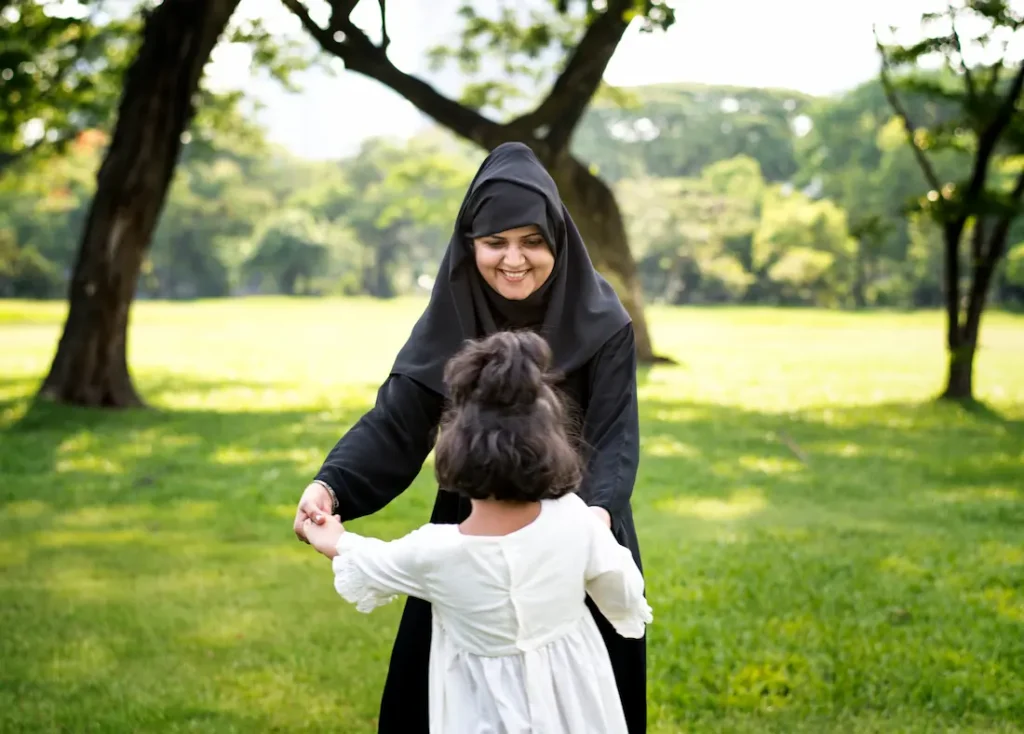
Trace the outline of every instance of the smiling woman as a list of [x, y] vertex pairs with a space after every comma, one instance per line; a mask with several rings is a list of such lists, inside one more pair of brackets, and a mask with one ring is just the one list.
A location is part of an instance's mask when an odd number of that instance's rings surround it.
[[545, 237], [536, 226], [527, 226], [501, 232], [483, 237], [475, 238], [473, 243], [476, 265], [486, 283], [500, 295], [509, 300], [525, 300], [545, 284], [554, 267], [554, 255]]
[[[433, 446], [446, 401], [445, 366], [466, 341], [504, 330], [530, 330], [543, 335], [551, 349], [553, 370], [560, 375], [558, 388], [574, 407], [588, 464], [578, 495], [640, 565], [640, 554], [630, 503], [639, 457], [635, 340], [631, 320], [610, 285], [595, 271], [581, 237], [550, 175], [526, 145], [511, 143], [497, 147], [482, 164], [462, 204], [428, 304], [395, 361], [373, 407], [336, 445], [299, 501], [292, 528], [304, 540], [306, 519], [337, 513], [343, 522], [372, 514], [396, 498], [416, 478]], [[379, 734], [426, 734], [431, 704], [428, 671], [432, 647], [432, 606], [410, 595], [402, 617], [381, 702]], [[622, 637], [588, 598], [587, 605], [606, 645], [630, 734], [646, 732], [646, 640]], [[459, 524], [470, 514], [469, 500], [448, 492], [438, 492], [430, 523]]]
[[542, 318], [544, 302], [547, 296], [549, 279], [555, 264], [555, 224], [548, 212], [545, 199], [539, 192], [510, 181], [499, 180], [481, 188], [468, 204], [466, 214], [477, 269], [485, 282], [494, 292], [488, 300], [490, 307], [506, 315], [510, 308], [502, 308], [502, 300], [517, 301], [516, 310], [533, 305], [537, 317]]

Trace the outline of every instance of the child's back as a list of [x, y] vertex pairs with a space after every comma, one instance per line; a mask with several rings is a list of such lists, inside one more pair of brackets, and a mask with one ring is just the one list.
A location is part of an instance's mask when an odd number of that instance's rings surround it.
[[551, 386], [550, 351], [542, 338], [530, 333], [500, 333], [468, 345], [449, 363], [446, 372], [450, 406], [445, 415], [435, 449], [435, 471], [440, 485], [469, 499], [472, 509], [463, 525], [427, 525], [391, 543], [343, 531], [337, 519], [318, 529], [307, 520], [306, 538], [332, 559], [337, 592], [366, 612], [403, 593], [432, 604], [432, 631], [429, 670], [429, 713], [431, 734], [627, 734], [623, 711], [605, 643], [585, 602], [588, 595], [621, 637], [641, 638], [652, 615], [643, 595], [643, 578], [627, 549], [619, 545], [606, 525], [574, 492], [580, 482], [581, 460], [568, 439], [563, 405]]
[[334, 565], [338, 592], [365, 612], [401, 593], [428, 600], [434, 607], [430, 668], [431, 731], [440, 733], [487, 732], [572, 734], [595, 731], [610, 734], [627, 731], [605, 644], [585, 603], [587, 593], [623, 637], [641, 637], [652, 615], [643, 595], [643, 580], [631, 556], [574, 493], [542, 502], [540, 515], [523, 529], [501, 536], [465, 535], [457, 525], [427, 525], [390, 544], [348, 533], [341, 536]]

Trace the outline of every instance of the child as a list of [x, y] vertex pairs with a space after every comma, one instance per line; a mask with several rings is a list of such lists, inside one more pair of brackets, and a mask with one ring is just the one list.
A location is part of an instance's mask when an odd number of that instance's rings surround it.
[[430, 733], [521, 732], [626, 734], [626, 726], [607, 650], [584, 600], [588, 594], [621, 636], [639, 638], [653, 617], [644, 597], [642, 576], [629, 553], [574, 492], [580, 480], [580, 460], [567, 438], [564, 409], [551, 386], [550, 352], [545, 341], [533, 333], [502, 332], [469, 344], [448, 363], [445, 375], [450, 397], [435, 449], [435, 472], [440, 486], [470, 498], [472, 514], [460, 525], [426, 525], [391, 543], [345, 531], [336, 516], [319, 525], [307, 519], [304, 530], [312, 546], [332, 560], [337, 593], [365, 613], [404, 593], [430, 602], [433, 613], [429, 677]]

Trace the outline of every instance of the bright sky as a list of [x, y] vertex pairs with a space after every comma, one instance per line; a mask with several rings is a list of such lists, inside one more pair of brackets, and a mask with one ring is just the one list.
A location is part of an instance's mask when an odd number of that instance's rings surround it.
[[[677, 0], [677, 22], [667, 33], [641, 34], [635, 26], [627, 32], [609, 66], [604, 79], [614, 86], [678, 81], [790, 88], [814, 94], [831, 94], [848, 89], [878, 73], [878, 64], [871, 24], [916, 28], [923, 12], [945, 8], [945, 0], [863, 0], [839, 3], [816, 0]], [[299, 155], [319, 158], [340, 156], [351, 151], [361, 140], [374, 135], [409, 136], [425, 123], [413, 106], [379, 83], [344, 71], [334, 76], [314, 71], [298, 77], [303, 90], [291, 95], [272, 82], [252, 78], [246, 51], [222, 46], [207, 72], [219, 86], [249, 89], [268, 106], [261, 115], [271, 137]], [[438, 43], [459, 26], [454, 14], [459, 0], [391, 0], [387, 3], [390, 59], [406, 72], [425, 75], [450, 93], [457, 93], [457, 75], [438, 76], [427, 73], [424, 50]], [[293, 29], [301, 37], [297, 20], [276, 0], [242, 0], [241, 13], [262, 17], [273, 30]], [[366, 30], [380, 28], [377, 0], [361, 0], [353, 17]], [[325, 8], [311, 3], [311, 12]]]

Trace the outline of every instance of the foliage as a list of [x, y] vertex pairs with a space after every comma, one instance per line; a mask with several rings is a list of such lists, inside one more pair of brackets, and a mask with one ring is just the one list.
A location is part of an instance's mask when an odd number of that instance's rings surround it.
[[[63, 154], [68, 144], [86, 130], [111, 131], [121, 92], [122, 77], [138, 49], [143, 13], [152, 3], [147, 0], [132, 0], [115, 8], [97, 0], [68, 3], [58, 0], [5, 0], [0, 6], [0, 126], [0, 171], [30, 153]], [[250, 49], [253, 71], [263, 71], [290, 90], [298, 89], [292, 75], [315, 64], [307, 45], [271, 33], [260, 18], [240, 18], [233, 21], [221, 45], [244, 45]], [[241, 117], [238, 110], [244, 98], [238, 91], [214, 91], [204, 84], [199, 97], [192, 133], [200, 143], [232, 131]], [[251, 133], [251, 124], [241, 126]]]
[[765, 198], [762, 218], [752, 240], [752, 264], [755, 272], [762, 273], [774, 284], [779, 302], [786, 304], [813, 303], [824, 306], [845, 306], [852, 291], [854, 257], [856, 245], [849, 235], [845, 213], [829, 200], [811, 201], [798, 192], [771, 191]]
[[295, 205], [318, 212], [329, 221], [341, 223], [350, 229], [361, 245], [362, 255], [354, 258], [353, 264], [361, 269], [360, 283], [351, 283], [346, 290], [387, 298], [411, 290], [424, 278], [432, 279], [450, 236], [452, 224], [478, 161], [464, 146], [443, 145], [441, 141], [427, 137], [413, 139], [403, 146], [381, 139], [366, 141], [354, 157], [339, 164], [337, 172], [318, 185], [295, 193], [292, 200]]
[[604, 98], [597, 100], [577, 130], [573, 143], [573, 152], [595, 168], [604, 179], [611, 181], [646, 175], [665, 177], [696, 177], [708, 164], [742, 155], [754, 157], [768, 181], [785, 181], [795, 173], [797, 167], [794, 155], [795, 129], [810, 100], [806, 95], [794, 91], [691, 84], [666, 84], [624, 89], [617, 99]]
[[[652, 307], [649, 314], [663, 349], [686, 367], [655, 367], [641, 379], [641, 465], [633, 500], [655, 620], [649, 636], [650, 731], [841, 733], [1011, 732], [1024, 717], [1024, 537], [1024, 495], [1017, 480], [1024, 414], [1024, 321], [996, 314], [987, 325], [978, 392], [993, 405], [987, 413], [927, 402], [941, 381], [940, 316]], [[76, 730], [85, 722], [102, 731], [304, 732], [342, 728], [348, 734], [371, 734], [402, 602], [363, 616], [340, 600], [331, 586], [330, 564], [293, 538], [290, 525], [299, 493], [335, 441], [368, 408], [423, 301], [248, 299], [190, 304], [137, 303], [129, 337], [137, 384], [156, 410], [105, 413], [41, 406], [28, 412], [36, 381], [46, 369], [63, 312], [61, 304], [0, 304], [0, 558], [4, 582], [0, 587], [0, 730], [11, 731]], [[352, 531], [393, 538], [428, 520], [435, 491], [429, 463], [411, 488], [379, 514], [348, 525]]]
[[[908, 46], [878, 42], [883, 61], [882, 85], [894, 113], [906, 129], [907, 141], [931, 189], [919, 202], [920, 207], [940, 223], [951, 223], [977, 216], [989, 216], [1019, 211], [1021, 204], [1009, 197], [1014, 178], [1006, 176], [987, 177], [988, 170], [998, 171], [1004, 156], [1024, 156], [1024, 119], [1016, 112], [1024, 69], [1006, 68], [1008, 47], [1015, 42], [1024, 26], [1024, 16], [1014, 11], [1005, 0], [963, 0], [941, 13], [928, 13], [921, 19], [926, 38]], [[933, 156], [951, 152], [957, 155], [961, 164], [945, 175], [932, 162]], [[973, 61], [965, 49], [976, 44], [983, 49], [997, 45], [1000, 50], [991, 61]], [[900, 91], [935, 111], [922, 120], [903, 104]], [[945, 62], [940, 72], [920, 72], [921, 63], [938, 56]], [[963, 36], [960, 31], [966, 24], [979, 30], [973, 35]], [[892, 75], [903, 71], [897, 80]]]
[[6, 0], [0, 8], [0, 170], [28, 152], [44, 149], [57, 154], [82, 131], [108, 125], [120, 94], [120, 78], [137, 49], [138, 18], [117, 19], [104, 12], [102, 3], [87, 0], [73, 5], [52, 0]]
[[[480, 13], [480, 3], [464, 0], [456, 11], [463, 23], [456, 45], [437, 45], [428, 50], [430, 69], [436, 72], [453, 62], [467, 80], [460, 97], [461, 103], [474, 110], [485, 110], [500, 116], [522, 111], [538, 104], [544, 91], [551, 88], [573, 50], [577, 47], [587, 28], [604, 9], [596, 10], [594, 2], [570, 2], [566, 0], [533, 0], [523, 3], [498, 3], [490, 14]], [[668, 29], [675, 22], [674, 12], [670, 4], [662, 1], [639, 0], [625, 13], [642, 17], [646, 31]]]
[[[573, 150], [615, 185], [647, 299], [674, 303], [778, 303], [856, 307], [933, 307], [942, 303], [941, 232], [914, 212], [927, 187], [899, 119], [894, 118], [877, 80], [835, 98], [813, 100], [784, 91], [681, 85], [604, 91], [579, 128]], [[466, 187], [482, 155], [478, 149], [436, 129], [406, 141], [368, 140], [351, 156], [335, 162], [300, 161], [266, 142], [241, 94], [205, 92], [140, 282], [140, 295], [152, 298], [194, 298], [281, 290], [277, 267], [298, 252], [251, 261], [272, 221], [290, 209], [304, 210], [317, 234], [313, 241], [330, 244], [318, 276], [302, 287], [316, 293], [370, 294], [382, 298], [421, 291], [432, 279]], [[45, 258], [46, 288], [5, 280], [8, 295], [62, 295], [105, 137], [89, 132], [61, 158], [22, 164], [0, 179], [0, 227], [13, 232], [16, 248]], [[922, 122], [948, 119], [956, 108], [911, 94], [906, 108]], [[1002, 305], [1024, 304], [1024, 291], [1006, 270], [997, 280], [995, 300]], [[963, 169], [966, 153], [948, 149], [932, 156], [937, 171], [948, 177]], [[665, 122], [651, 140], [625, 134], [646, 130], [641, 120]], [[995, 172], [1008, 181], [1018, 169], [1009, 157]], [[776, 132], [750, 139], [762, 122]], [[726, 136], [719, 127], [726, 120], [737, 126]], [[1010, 242], [1024, 241], [1024, 232], [1014, 228]]]
[[750, 209], [757, 204], [748, 200], [730, 198], [717, 191], [705, 180], [675, 179], [646, 179], [635, 181], [623, 181], [618, 188], [632, 240], [645, 288], [657, 298], [671, 303], [704, 302], [727, 302], [741, 299], [752, 279], [742, 260], [749, 255], [750, 235], [757, 220]]

